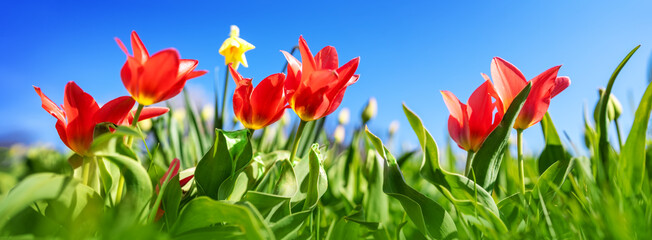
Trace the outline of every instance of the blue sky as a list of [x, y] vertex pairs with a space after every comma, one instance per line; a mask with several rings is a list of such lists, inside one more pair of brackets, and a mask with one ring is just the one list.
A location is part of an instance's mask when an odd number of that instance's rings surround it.
[[[67, 1], [11, 1], [0, 8], [0, 51], [5, 54], [0, 63], [0, 100], [3, 104], [0, 110], [0, 142], [10, 140], [60, 143], [54, 127], [55, 120], [40, 107], [40, 101], [31, 86], [38, 85], [54, 102], [61, 103], [66, 82], [73, 80], [102, 103], [127, 93], [120, 80], [119, 71], [126, 58], [112, 39], [116, 36], [127, 42], [131, 31], [136, 30], [151, 53], [170, 47], [178, 48], [182, 57], [200, 60], [198, 69], [208, 69], [211, 73], [188, 82], [188, 87], [212, 103], [215, 66], [223, 67], [223, 57], [216, 51], [228, 34], [230, 24], [237, 24], [241, 30], [241, 36], [257, 47], [248, 53], [249, 68], [240, 68], [241, 73], [258, 81], [270, 74], [279, 72], [285, 60], [279, 50], [292, 48], [300, 34], [304, 36], [315, 53], [325, 45], [337, 47], [341, 63], [360, 55], [359, 81], [347, 90], [342, 106], [350, 108], [356, 117], [370, 96], [377, 97], [379, 106], [378, 117], [370, 122], [370, 128], [381, 135], [393, 119], [401, 121], [400, 140], [416, 142], [402, 111], [401, 103], [405, 103], [421, 116], [441, 146], [445, 141], [448, 113], [438, 91], [448, 89], [464, 101], [482, 81], [480, 72], [489, 73], [491, 57], [499, 56], [518, 66], [528, 79], [553, 66], [563, 64], [560, 74], [572, 77], [572, 85], [552, 101], [550, 111], [559, 131], [566, 131], [579, 146], [582, 132], [582, 110], [585, 103], [592, 108], [597, 98], [597, 88], [605, 85], [612, 71], [627, 52], [639, 44], [643, 45], [622, 72], [613, 90], [624, 106], [622, 125], [629, 130], [633, 113], [630, 102], [638, 103], [647, 84], [647, 69], [652, 43], [652, 1], [617, 2], [577, 1], [509, 1], [454, 2], [417, 1], [399, 4], [395, 1], [356, 2], [266, 1], [187, 1], [185, 5], [177, 1], [97, 1], [78, 3]], [[540, 148], [541, 138], [539, 125], [524, 133], [532, 151]], [[327, 124], [332, 130], [335, 117]]]

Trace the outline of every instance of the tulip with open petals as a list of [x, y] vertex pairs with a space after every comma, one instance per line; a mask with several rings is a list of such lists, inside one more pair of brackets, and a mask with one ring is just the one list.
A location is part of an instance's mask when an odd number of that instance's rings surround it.
[[229, 63], [229, 69], [237, 86], [236, 87], [233, 98], [233, 106], [235, 115], [244, 126], [249, 129], [255, 130], [263, 128], [279, 120], [283, 115], [284, 111], [287, 107], [287, 103], [283, 90], [283, 86], [286, 76], [282, 73], [272, 74], [264, 79], [254, 88], [252, 84], [252, 79], [248, 78], [243, 78]]
[[202, 70], [200, 71], [194, 71], [198, 63], [198, 60], [185, 59], [181, 59], [177, 50], [171, 48], [160, 51], [150, 56], [147, 50], [135, 31], [131, 33], [131, 43], [133, 50], [133, 56], [129, 54], [124, 44], [117, 37], [115, 40], [127, 56], [127, 60], [123, 66], [121, 72], [121, 77], [124, 85], [133, 98], [141, 105], [149, 105], [167, 100], [179, 94], [183, 89], [187, 80], [204, 75], [207, 71]]
[[450, 113], [448, 121], [448, 128], [451, 138], [457, 143], [459, 147], [465, 150], [475, 152], [480, 148], [485, 139], [501, 121], [503, 116], [503, 106], [497, 93], [490, 81], [485, 81], [482, 85], [475, 90], [470, 96], [467, 104], [462, 103], [454, 94], [448, 91], [441, 91], [446, 105]]
[[304, 38], [300, 36], [299, 45], [302, 61], [301, 63], [289, 53], [282, 51], [288, 62], [288, 74], [285, 84], [285, 93], [290, 106], [303, 121], [311, 121], [319, 119], [331, 113], [337, 109], [341, 102], [347, 87], [354, 83], [358, 80], [359, 75], [354, 75], [359, 63], [359, 56], [353, 59], [340, 67], [339, 68], [338, 56], [334, 47], [330, 46], [325, 47], [314, 56], [312, 54]]
[[42, 107], [57, 119], [56, 128], [62, 141], [72, 150], [82, 156], [90, 156], [93, 154], [89, 150], [93, 140], [95, 127], [98, 123], [107, 122], [118, 124], [125, 119], [135, 103], [135, 102], [130, 96], [124, 96], [111, 100], [100, 108], [92, 96], [85, 92], [75, 83], [71, 81], [65, 86], [64, 103], [61, 109], [42, 92], [39, 87], [34, 87], [42, 102]]
[[[567, 88], [570, 84], [570, 77], [558, 77], [557, 75], [561, 65], [550, 68], [547, 70], [530, 80], [532, 87], [528, 97], [513, 127], [522, 130], [531, 127], [540, 121], [548, 110], [551, 99]], [[503, 109], [506, 110], [516, 96], [528, 83], [521, 71], [512, 64], [501, 58], [496, 57], [492, 59], [491, 68], [491, 75], [493, 79], [495, 87], [503, 103]]]

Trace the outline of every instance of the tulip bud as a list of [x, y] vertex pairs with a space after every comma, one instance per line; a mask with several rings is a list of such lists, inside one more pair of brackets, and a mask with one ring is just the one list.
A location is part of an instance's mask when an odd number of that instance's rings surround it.
[[345, 135], [345, 130], [343, 126], [342, 125], [338, 125], [335, 130], [333, 134], [334, 139], [335, 143], [340, 144], [344, 141]]
[[400, 124], [398, 120], [395, 120], [390, 123], [388, 132], [390, 136], [393, 136], [398, 130], [400, 126]]
[[363, 124], [365, 124], [370, 120], [376, 116], [377, 112], [377, 102], [375, 98], [373, 97], [372, 96], [369, 100], [362, 113], [362, 120]]
[[239, 37], [239, 28], [235, 25], [231, 25], [230, 28], [230, 32], [229, 36], [232, 37]]
[[[610, 94], [607, 105], [606, 116], [609, 122], [613, 121], [617, 119], [618, 119], [622, 112], [622, 106], [618, 99], [612, 94]], [[597, 123], [599, 118], [598, 113], [598, 105], [596, 105], [596, 107], [594, 111], [594, 119]], [[599, 90], [599, 96], [601, 99], [604, 94], [605, 90], [601, 88]]]
[[343, 108], [339, 113], [338, 120], [340, 125], [347, 125], [350, 119], [350, 110], [347, 108]]
[[210, 105], [206, 105], [202, 108], [201, 113], [201, 118], [205, 121], [207, 121], [213, 118], [214, 116], [214, 107]]
[[145, 132], [151, 130], [153, 124], [151, 120], [152, 119], [144, 119], [146, 120], [139, 121], [138, 124], [141, 130]]

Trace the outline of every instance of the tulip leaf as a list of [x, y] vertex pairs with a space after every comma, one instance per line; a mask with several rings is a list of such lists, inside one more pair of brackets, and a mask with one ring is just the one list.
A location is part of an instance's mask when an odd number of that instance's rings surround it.
[[498, 233], [506, 233], [507, 229], [505, 225], [501, 220], [499, 211], [491, 195], [484, 189], [463, 175], [449, 172], [441, 168], [439, 160], [439, 154], [437, 145], [433, 137], [423, 125], [421, 119], [404, 104], [403, 109], [407, 117], [409, 122], [417, 136], [421, 145], [423, 153], [423, 158], [420, 173], [424, 178], [435, 186], [455, 205], [457, 209], [469, 219], [479, 227]]
[[650, 114], [652, 110], [652, 83], [648, 85], [635, 113], [634, 121], [628, 136], [621, 152], [621, 158], [619, 164], [619, 170], [620, 174], [618, 179], [623, 181], [623, 186], [622, 186], [626, 193], [639, 192], [645, 178], [646, 166], [646, 134], [650, 118]]
[[289, 200], [295, 195], [298, 189], [296, 177], [291, 164], [288, 159], [281, 159], [273, 164], [256, 188], [255, 191], [248, 191], [242, 199], [254, 205], [263, 216], [268, 216], [268, 214], [273, 214], [273, 210], [280, 204], [284, 203], [289, 204]]
[[126, 192], [121, 203], [125, 206], [131, 208], [129, 211], [134, 214], [136, 222], [137, 221], [145, 220], [147, 213], [144, 209], [149, 205], [152, 196], [153, 190], [152, 184], [146, 170], [141, 166], [139, 162], [132, 158], [116, 153], [101, 153], [95, 154], [117, 165], [123, 169], [122, 174], [124, 176], [126, 185]]
[[[312, 181], [309, 177], [314, 177], [318, 176], [317, 187], [317, 192], [318, 194], [317, 199], [321, 198], [328, 188], [328, 179], [325, 171], [322, 164], [322, 158], [317, 144], [313, 144], [310, 151], [309, 155], [304, 157], [301, 161], [297, 163], [294, 169], [297, 181], [299, 185], [299, 190], [294, 196], [291, 200], [293, 206], [298, 203], [304, 200], [308, 197], [308, 190], [309, 182]], [[311, 171], [315, 171], [318, 167], [320, 173], [317, 175], [310, 175]], [[315, 157], [316, 162], [310, 159]], [[311, 165], [317, 163], [319, 165]]]
[[539, 158], [538, 165], [540, 175], [551, 165], [555, 162], [561, 160], [566, 160], [570, 158], [570, 157], [563, 147], [561, 140], [555, 127], [549, 114], [550, 113], [546, 113], [541, 121], [541, 125], [546, 145], [545, 146]]
[[173, 227], [170, 232], [174, 237], [181, 237], [185, 234], [193, 234], [193, 230], [200, 230], [211, 226], [220, 227], [225, 227], [220, 224], [232, 225], [236, 225], [232, 230], [240, 234], [242, 239], [274, 239], [274, 236], [269, 228], [263, 221], [259, 213], [244, 205], [234, 204], [223, 201], [217, 201], [207, 197], [201, 196], [190, 201], [182, 210], [176, 223]]
[[436, 202], [407, 185], [395, 158], [391, 154], [387, 148], [385, 148], [381, 140], [366, 129], [366, 133], [368, 138], [373, 144], [380, 156], [385, 159], [383, 189], [385, 193], [398, 200], [410, 219], [421, 233], [435, 239], [450, 239], [457, 238], [458, 233], [456, 226], [448, 212]]
[[216, 137], [213, 145], [200, 161], [197, 166], [195, 172], [195, 177], [200, 194], [208, 196], [214, 199], [226, 199], [232, 192], [236, 183], [239, 173], [243, 171], [245, 167], [249, 165], [253, 159], [251, 143], [248, 138], [247, 134], [247, 130], [243, 130], [230, 132], [219, 130], [216, 130]]
[[538, 181], [532, 191], [531, 197], [537, 199], [542, 196], [548, 199], [555, 193], [555, 188], [559, 188], [564, 182], [566, 178], [572, 169], [575, 161], [575, 159], [571, 159], [567, 160], [560, 160], [554, 163], [539, 177]]
[[[49, 216], [55, 215], [57, 221], [72, 221], [68, 224], [78, 223], [77, 227], [84, 227], [92, 230], [92, 221], [82, 221], [101, 213], [103, 204], [100, 195], [87, 186], [83, 185], [77, 180], [70, 177], [51, 173], [38, 173], [29, 176], [23, 180], [10, 191], [7, 196], [0, 201], [0, 233], [10, 220], [15, 216], [37, 201], [54, 201], [50, 203], [52, 207], [47, 214]], [[73, 229], [69, 227], [65, 229]]]
[[300, 228], [306, 224], [306, 218], [308, 218], [316, 207], [319, 200], [323, 194], [320, 189], [322, 185], [327, 187], [327, 179], [323, 168], [318, 144], [312, 144], [308, 159], [303, 159], [302, 162], [307, 162], [309, 172], [304, 179], [296, 194], [303, 193], [305, 197], [302, 208], [300, 210], [282, 218], [273, 224], [272, 227], [275, 236], [280, 239], [295, 239], [299, 237], [295, 235]]
[[508, 108], [499, 124], [487, 137], [473, 159], [472, 168], [467, 177], [474, 179], [476, 183], [484, 188], [487, 192], [491, 193], [498, 174], [504, 153], [507, 148], [511, 130], [529, 94], [532, 83], [528, 83], [514, 99]]
[[[628, 53], [626, 57], [619, 64], [612, 74], [610, 78], [606, 88], [600, 99], [598, 104], [599, 116], [596, 129], [598, 136], [598, 156], [602, 163], [609, 163], [609, 157], [611, 151], [612, 153], [612, 148], [609, 144], [608, 139], [608, 134], [607, 125], [608, 127], [607, 110], [609, 97], [611, 93], [613, 86], [618, 75], [622, 69], [632, 56], [638, 49], [641, 45], [638, 45]], [[606, 181], [606, 176], [600, 175], [599, 179], [605, 179]]]

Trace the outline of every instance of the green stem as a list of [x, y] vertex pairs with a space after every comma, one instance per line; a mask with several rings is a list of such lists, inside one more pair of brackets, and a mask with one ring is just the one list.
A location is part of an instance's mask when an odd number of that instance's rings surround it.
[[[116, 204], [120, 202], [123, 194], [124, 187], [125, 181], [124, 176], [121, 175], [118, 183], [116, 195], [116, 200], [115, 202]], [[139, 103], [131, 124], [132, 127], [137, 127], [137, 124], [140, 116], [144, 107], [145, 106]], [[127, 140], [126, 144], [128, 148], [131, 148], [133, 143], [133, 137], [129, 136], [128, 138], [127, 136]]]
[[293, 161], [294, 157], [295, 157], [300, 140], [301, 136], [307, 122], [303, 120], [301, 120], [296, 132], [294, 140], [293, 146], [290, 157], [289, 161]]
[[614, 121], [615, 123], [617, 135], [619, 144], [619, 148], [622, 148], [623, 146], [622, 138], [619, 125], [618, 119], [615, 119]]
[[216, 127], [221, 129], [224, 125], [225, 118], [224, 118], [226, 103], [227, 97], [227, 93], [229, 78], [230, 72], [227, 65], [227, 68], [225, 72], [224, 84], [221, 108], [219, 117], [220, 121], [217, 123], [220, 124]]
[[140, 116], [144, 107], [145, 106], [139, 103], [136, 111], [134, 115], [133, 120], [131, 124], [132, 127], [136, 127]]
[[524, 171], [523, 151], [523, 147], [522, 136], [523, 130], [521, 129], [517, 129], [517, 150], [518, 166], [521, 192], [524, 196], [525, 192]]
[[82, 170], [82, 183], [87, 186], [90, 186], [90, 176], [91, 158], [87, 157], [83, 157]]
[[474, 151], [470, 150], [467, 152], [466, 167], [465, 165], [464, 175], [467, 176], [469, 175], [471, 168], [473, 160], [475, 153]]

